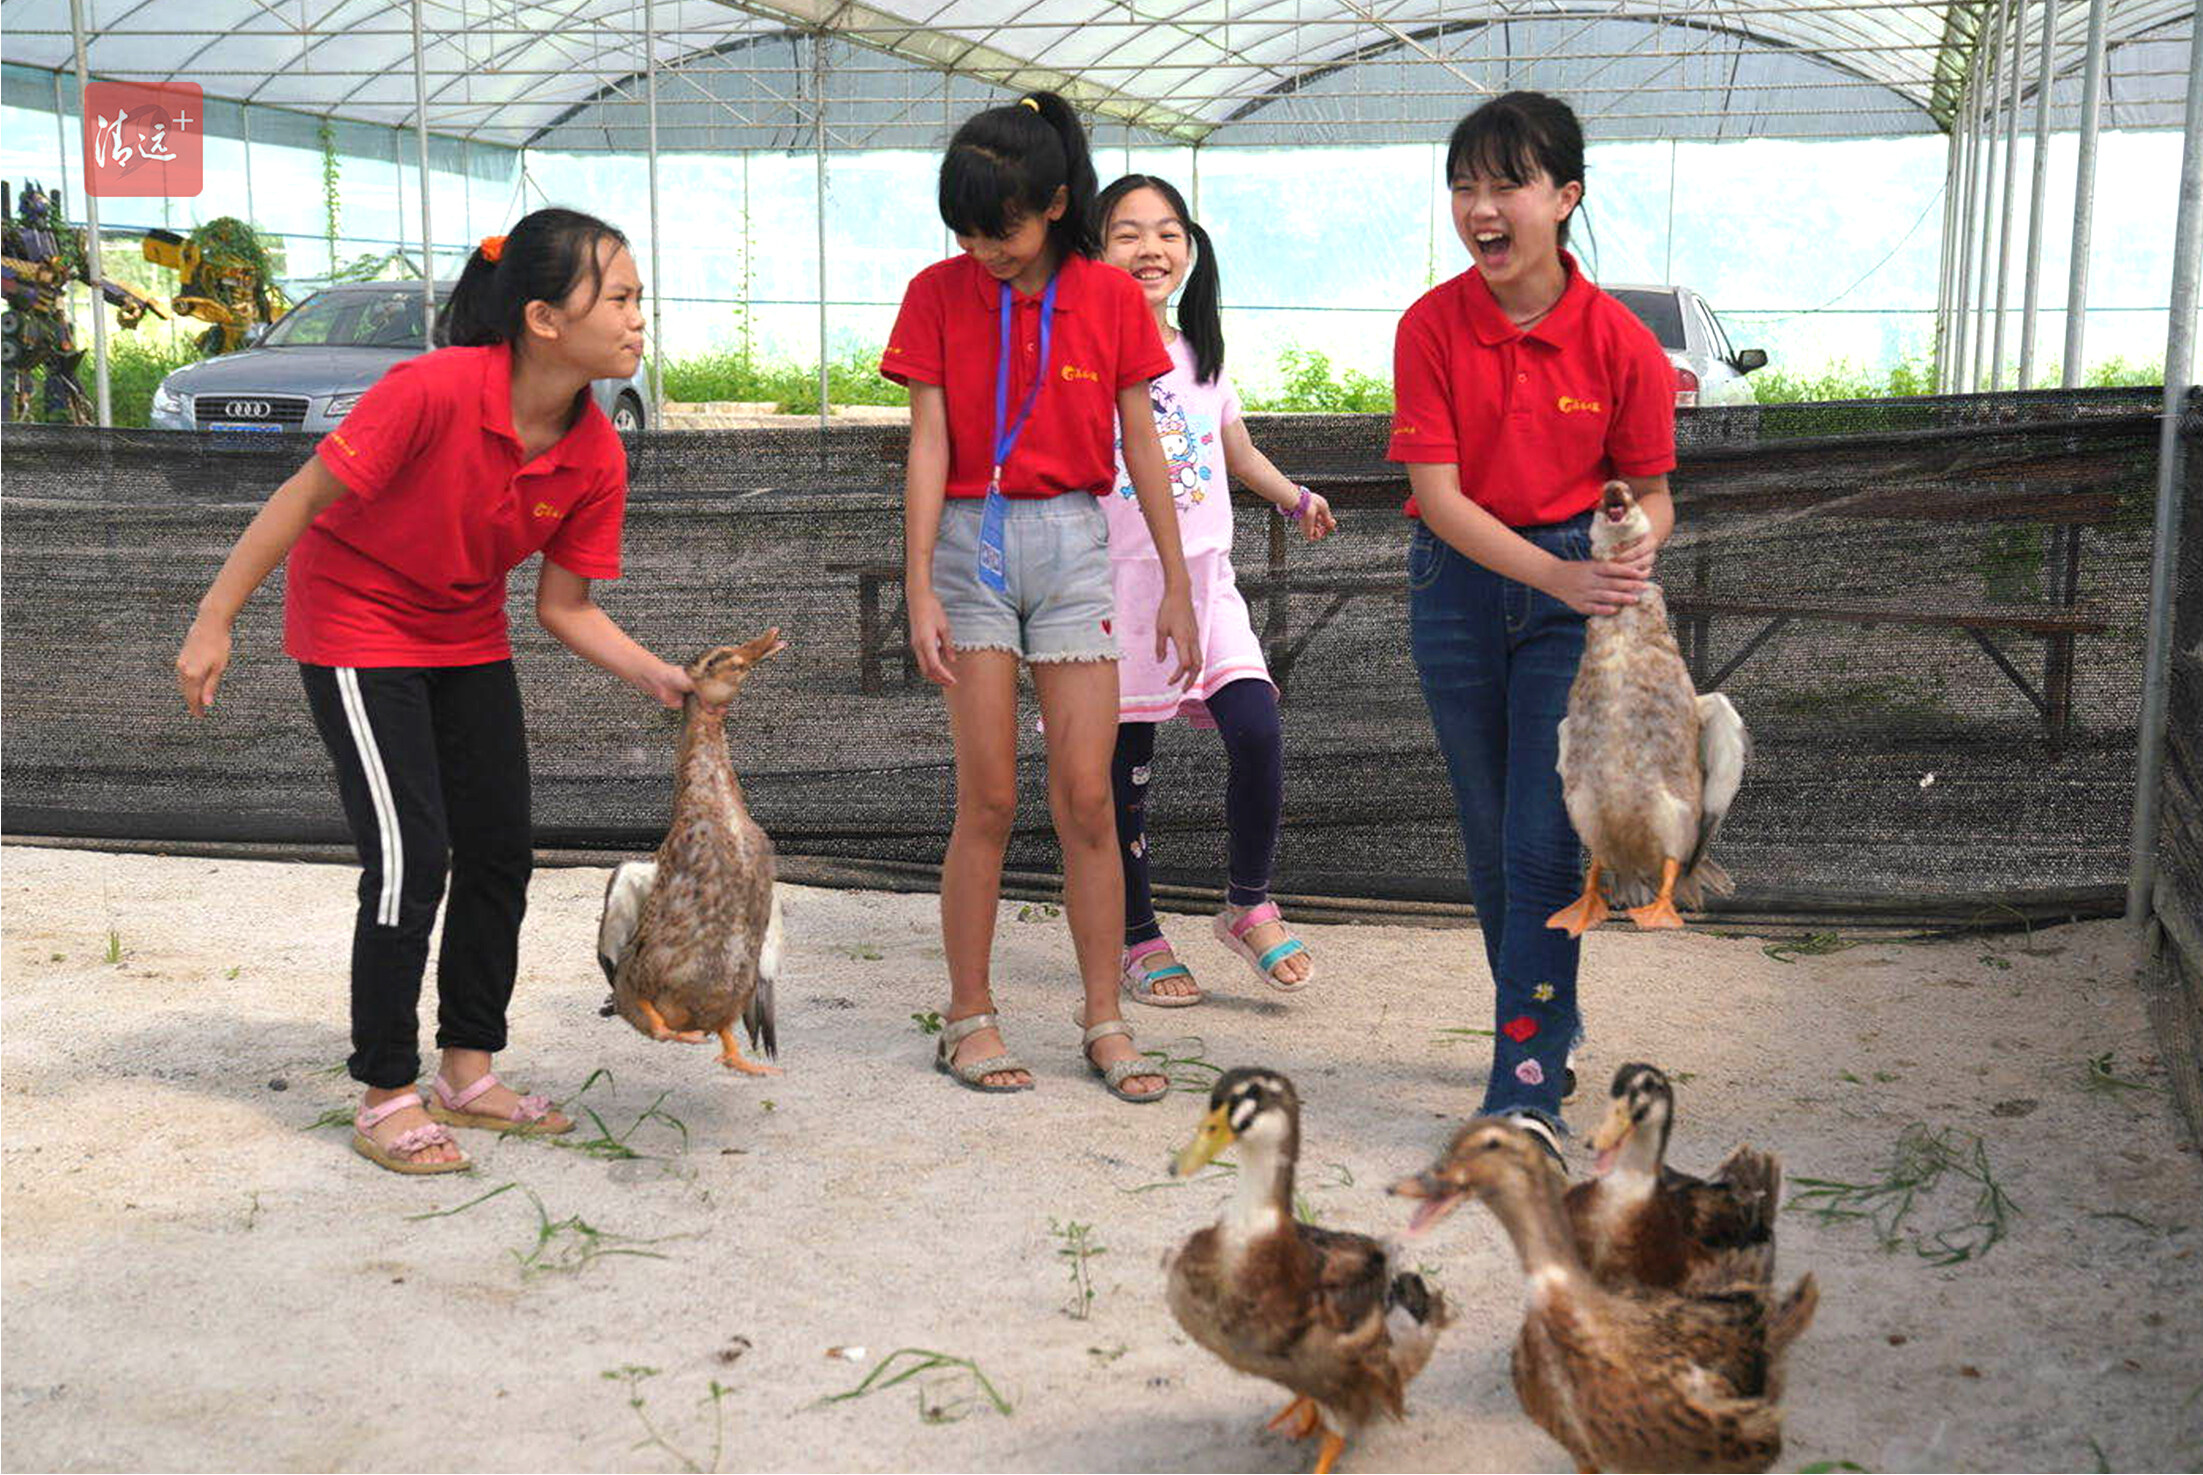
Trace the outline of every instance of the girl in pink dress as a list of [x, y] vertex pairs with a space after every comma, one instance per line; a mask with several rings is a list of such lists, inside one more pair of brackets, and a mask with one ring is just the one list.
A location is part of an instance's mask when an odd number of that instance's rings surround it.
[[[1228, 904], [1213, 922], [1217, 938], [1275, 989], [1297, 991], [1313, 978], [1312, 961], [1303, 943], [1290, 935], [1268, 893], [1282, 804], [1282, 755], [1277, 693], [1229, 561], [1233, 527], [1228, 478], [1235, 477], [1299, 525], [1310, 542], [1326, 537], [1337, 526], [1325, 499], [1292, 482], [1253, 446], [1223, 369], [1217, 269], [1209, 240], [1173, 186], [1158, 178], [1128, 174], [1100, 193], [1096, 205], [1104, 261], [1128, 271], [1141, 285], [1173, 361], [1172, 371], [1151, 383], [1152, 409], [1166, 457], [1203, 649], [1202, 671], [1188, 687], [1175, 684], [1169, 667], [1152, 657], [1152, 631], [1144, 626], [1163, 589], [1163, 567], [1124, 472], [1106, 503], [1119, 632], [1119, 721], [1113, 776], [1125, 886], [1126, 927], [1121, 986], [1136, 1002], [1178, 1008], [1200, 1002], [1201, 992], [1162, 934], [1150, 896], [1144, 820], [1157, 724], [1178, 716], [1218, 731], [1227, 749]], [[1174, 328], [1167, 306], [1182, 284], [1185, 289]]]

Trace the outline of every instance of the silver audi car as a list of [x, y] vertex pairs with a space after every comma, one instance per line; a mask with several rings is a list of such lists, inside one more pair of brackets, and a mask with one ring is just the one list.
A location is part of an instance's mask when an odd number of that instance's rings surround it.
[[[316, 434], [335, 427], [391, 365], [424, 352], [421, 284], [388, 281], [332, 286], [305, 299], [245, 349], [181, 368], [162, 379], [153, 398], [149, 423], [156, 428], [232, 433], [300, 431]], [[630, 434], [646, 428], [649, 399], [644, 366], [631, 378], [596, 381], [591, 393], [619, 431]], [[448, 297], [452, 283], [438, 284], [439, 307]]]

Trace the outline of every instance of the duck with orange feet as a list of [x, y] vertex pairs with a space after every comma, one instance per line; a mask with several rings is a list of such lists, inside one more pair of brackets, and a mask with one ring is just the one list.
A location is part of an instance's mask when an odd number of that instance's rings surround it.
[[653, 860], [619, 865], [608, 882], [598, 941], [598, 957], [613, 991], [606, 1007], [655, 1040], [700, 1043], [717, 1037], [723, 1066], [749, 1074], [777, 1074], [779, 1068], [747, 1060], [737, 1046], [733, 1026], [740, 1019], [753, 1048], [777, 1056], [773, 992], [782, 952], [781, 912], [775, 893], [775, 854], [771, 840], [748, 812], [727, 749], [725, 714], [755, 665], [786, 647], [775, 628], [742, 645], [715, 647], [687, 667], [695, 691], [686, 698], [677, 758], [672, 823]]

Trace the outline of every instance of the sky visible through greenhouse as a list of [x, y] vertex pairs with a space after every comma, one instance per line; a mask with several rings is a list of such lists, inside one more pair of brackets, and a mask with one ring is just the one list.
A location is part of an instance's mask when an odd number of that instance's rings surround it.
[[[1931, 352], [1947, 142], [1931, 133], [1880, 139], [1592, 142], [1578, 252], [1600, 282], [1687, 284], [1712, 301], [1738, 346], [1764, 346], [1778, 371], [1809, 376], [1846, 365], [1876, 377]], [[1386, 378], [1397, 315], [1427, 286], [1467, 265], [1445, 210], [1439, 136], [1427, 144], [1201, 148], [1196, 194], [1191, 149], [1115, 145], [1106, 127], [1096, 137], [1102, 180], [1129, 169], [1167, 176], [1187, 191], [1218, 246], [1235, 377], [1257, 394], [1274, 381], [1284, 350], [1316, 350], [1339, 366]], [[666, 236], [658, 243], [665, 358], [747, 346], [762, 360], [815, 364], [818, 326], [816, 163], [810, 152], [663, 153], [659, 166]], [[909, 276], [952, 248], [934, 212], [933, 153], [885, 149], [830, 153], [825, 170], [829, 351], [836, 359], [877, 349]], [[2088, 362], [2157, 363], [2164, 351], [2181, 136], [2170, 129], [2105, 133], [2100, 155], [2087, 339]], [[576, 205], [619, 223], [649, 262], [647, 161], [638, 155], [527, 152], [507, 148], [438, 142], [432, 211], [447, 273], [462, 248], [542, 202]], [[322, 151], [285, 141], [244, 144], [215, 134], [207, 139], [205, 191], [194, 199], [104, 201], [101, 224], [112, 235], [158, 224], [181, 230], [219, 215], [247, 216], [282, 239], [288, 279], [309, 288], [330, 269]], [[410, 133], [346, 124], [337, 156], [338, 261], [419, 245], [417, 158]], [[51, 74], [10, 66], [0, 121], [0, 176], [54, 182], [76, 123], [26, 101], [51, 90]], [[2051, 138], [2043, 267], [2044, 343], [2061, 343], [2076, 142], [2069, 131]], [[71, 215], [82, 218], [75, 160], [65, 175]], [[2032, 138], [2018, 139], [2019, 178], [2031, 171]]]

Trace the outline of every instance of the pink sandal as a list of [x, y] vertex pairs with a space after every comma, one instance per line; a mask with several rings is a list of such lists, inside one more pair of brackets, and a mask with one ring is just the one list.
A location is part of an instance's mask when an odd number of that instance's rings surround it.
[[1120, 988], [1136, 1002], [1156, 1007], [1186, 1007], [1201, 1003], [1203, 996], [1198, 989], [1189, 994], [1166, 994], [1157, 992], [1155, 985], [1160, 981], [1181, 977], [1192, 981], [1191, 969], [1177, 962], [1151, 969], [1142, 966], [1141, 959], [1170, 948], [1166, 939], [1157, 938], [1131, 946], [1122, 953], [1120, 963]]
[[355, 1132], [351, 1145], [357, 1153], [387, 1170], [408, 1175], [443, 1174], [470, 1170], [472, 1162], [463, 1155], [451, 1161], [419, 1161], [409, 1156], [435, 1145], [453, 1144], [453, 1139], [444, 1126], [433, 1123], [407, 1130], [386, 1146], [372, 1139], [371, 1128], [407, 1107], [425, 1106], [417, 1091], [407, 1091], [374, 1106], [363, 1106], [354, 1117]]
[[1282, 923], [1281, 913], [1274, 902], [1266, 901], [1247, 910], [1234, 921], [1229, 907], [1214, 918], [1213, 929], [1219, 942], [1246, 961], [1265, 983], [1282, 992], [1298, 992], [1314, 980], [1312, 965], [1307, 976], [1297, 982], [1282, 980], [1271, 971], [1280, 960], [1307, 951], [1305, 944], [1292, 936], [1257, 955], [1245, 938], [1246, 933], [1266, 923]]
[[551, 1125], [546, 1121], [552, 1109], [549, 1098], [541, 1095], [522, 1095], [508, 1116], [468, 1110], [471, 1103], [500, 1083], [494, 1072], [487, 1072], [465, 1088], [455, 1091], [438, 1075], [431, 1084], [435, 1100], [425, 1108], [433, 1120], [452, 1126], [477, 1128], [522, 1135], [559, 1135], [573, 1130], [574, 1123], [570, 1120], [560, 1125]]

